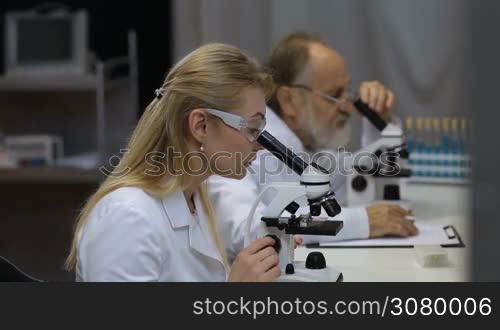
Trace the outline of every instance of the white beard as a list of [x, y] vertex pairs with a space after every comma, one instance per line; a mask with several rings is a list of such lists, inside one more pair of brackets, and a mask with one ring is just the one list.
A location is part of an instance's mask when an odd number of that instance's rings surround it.
[[[346, 118], [340, 114], [338, 116], [342, 116], [340, 120], [344, 120], [346, 121], [342, 127], [338, 128], [333, 125], [326, 123], [316, 116], [309, 105], [305, 110], [303, 124], [304, 122], [303, 130], [308, 136], [313, 145], [309, 146], [314, 150], [310, 151], [329, 150], [334, 150], [347, 145], [350, 140], [352, 128], [349, 118]], [[335, 122], [336, 125], [338, 121]]]

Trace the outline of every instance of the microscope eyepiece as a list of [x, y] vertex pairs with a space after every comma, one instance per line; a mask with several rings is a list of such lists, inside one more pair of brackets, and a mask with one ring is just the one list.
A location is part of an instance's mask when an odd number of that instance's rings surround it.
[[257, 142], [260, 144], [299, 175], [301, 175], [308, 166], [308, 164], [301, 158], [299, 156], [289, 149], [267, 131], [263, 131], [259, 137], [258, 136]]
[[359, 99], [358, 99], [353, 103], [356, 109], [366, 118], [380, 131], [384, 130], [387, 125], [387, 124], [378, 113], [373, 110], [365, 103]]

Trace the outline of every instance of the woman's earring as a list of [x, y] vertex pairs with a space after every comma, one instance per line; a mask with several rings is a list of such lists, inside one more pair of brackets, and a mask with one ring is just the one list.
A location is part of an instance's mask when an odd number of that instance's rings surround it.
[[203, 145], [204, 144], [201, 144], [200, 149], [201, 152], [204, 152], [205, 150], [205, 149]]

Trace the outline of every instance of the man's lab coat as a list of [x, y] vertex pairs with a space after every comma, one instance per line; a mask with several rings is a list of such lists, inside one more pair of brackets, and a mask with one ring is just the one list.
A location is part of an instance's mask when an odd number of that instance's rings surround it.
[[[225, 244], [230, 262], [234, 259], [244, 247], [245, 236], [247, 232], [246, 220], [251, 209], [261, 192], [266, 186], [274, 182], [298, 182], [300, 177], [265, 149], [258, 152], [256, 160], [248, 167], [246, 176], [241, 180], [228, 179], [218, 176], [212, 176], [209, 180], [209, 189], [211, 197], [219, 223], [221, 234]], [[303, 235], [304, 243], [314, 243], [353, 239], [366, 239], [369, 235], [369, 225], [367, 213], [365, 207], [343, 207], [341, 213], [333, 219], [344, 221], [344, 226], [337, 236], [317, 236]], [[311, 155], [305, 151], [303, 144], [291, 129], [271, 109], [267, 108], [266, 113], [267, 124], [265, 129], [294, 152], [311, 160]], [[346, 177], [336, 171], [332, 177], [333, 189], [341, 206], [346, 203]], [[255, 212], [251, 226], [253, 234], [257, 231], [263, 211], [273, 197], [271, 193], [266, 193]], [[380, 136], [379, 132], [374, 129], [369, 122], [363, 120], [363, 133], [362, 141], [364, 146]], [[332, 160], [332, 156], [343, 161], [346, 169], [352, 168], [352, 156], [334, 151], [326, 151], [328, 157], [321, 157], [317, 159]], [[319, 165], [323, 165], [321, 161], [318, 161]], [[327, 215], [323, 211], [322, 216]]]

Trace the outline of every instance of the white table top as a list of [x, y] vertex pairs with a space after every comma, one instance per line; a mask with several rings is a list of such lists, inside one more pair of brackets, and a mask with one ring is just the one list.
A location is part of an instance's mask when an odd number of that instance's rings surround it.
[[446, 185], [415, 183], [408, 186], [408, 196], [412, 204], [412, 210], [417, 222], [448, 225], [454, 225], [461, 237], [466, 247], [462, 248], [446, 248], [450, 262], [449, 267], [433, 268], [424, 268], [417, 263], [414, 248], [323, 248], [313, 249], [302, 247], [297, 248], [295, 252], [296, 260], [304, 260], [311, 251], [321, 251], [325, 256], [328, 266], [333, 267], [342, 272], [346, 282], [362, 282], [428, 281], [447, 282], [449, 281], [468, 281], [468, 255], [470, 251], [469, 210], [469, 185], [456, 185], [450, 184]]

